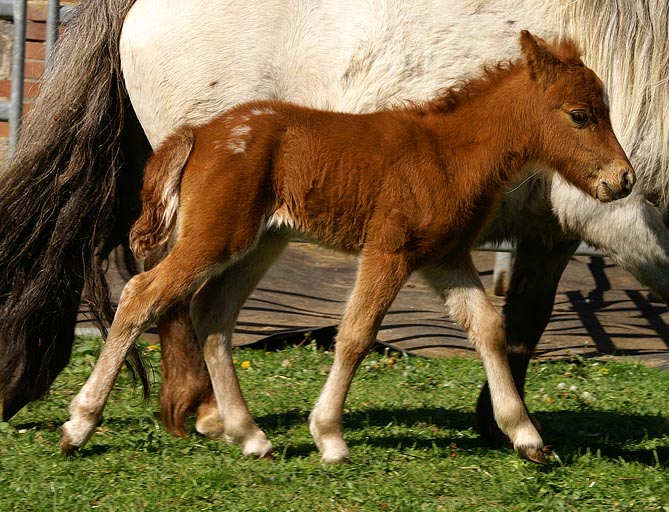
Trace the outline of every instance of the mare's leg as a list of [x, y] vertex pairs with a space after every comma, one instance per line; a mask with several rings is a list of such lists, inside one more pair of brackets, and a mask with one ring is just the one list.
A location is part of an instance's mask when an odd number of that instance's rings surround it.
[[160, 313], [180, 299], [188, 295], [206, 276], [216, 263], [216, 259], [204, 257], [192, 258], [193, 252], [201, 255], [207, 251], [198, 251], [194, 244], [177, 244], [171, 254], [154, 269], [134, 277], [126, 284], [106, 343], [90, 377], [70, 405], [70, 420], [63, 425], [63, 432], [61, 440], [61, 453], [70, 453], [87, 442], [99, 420], [115, 380], [130, 349], [141, 334]]
[[458, 262], [458, 266], [423, 269], [423, 273], [432, 286], [444, 297], [451, 317], [463, 327], [480, 354], [489, 384], [494, 418], [501, 430], [512, 440], [515, 450], [523, 457], [536, 462], [545, 462], [542, 439], [529, 417], [527, 410], [515, 386], [507, 358], [503, 318], [490, 301], [481, 283], [471, 259], [467, 256], [466, 261]]
[[356, 285], [347, 305], [336, 339], [334, 362], [325, 384], [310, 416], [310, 431], [321, 453], [322, 462], [335, 463], [347, 461], [349, 454], [348, 448], [343, 438], [342, 425], [344, 403], [355, 372], [375, 341], [379, 327], [384, 316], [411, 271], [402, 254], [368, 254], [362, 253], [360, 260]]
[[[504, 310], [508, 358], [514, 381], [521, 397], [523, 397], [526, 372], [530, 359], [551, 315], [558, 283], [563, 272], [580, 241], [555, 241], [549, 246], [544, 239], [525, 237], [517, 243], [515, 259]], [[497, 445], [504, 443], [507, 439], [495, 422], [488, 383], [486, 383], [479, 396], [477, 407], [477, 417], [480, 434], [486, 442]]]
[[204, 346], [204, 355], [211, 378], [218, 406], [216, 413], [209, 416], [200, 415], [195, 427], [201, 434], [219, 437], [223, 435], [230, 441], [240, 445], [244, 455], [254, 454], [262, 457], [270, 454], [272, 446], [251, 416], [241, 391], [233, 363], [231, 342], [236, 321], [243, 305], [269, 267], [282, 252], [289, 240], [285, 233], [271, 232], [264, 234], [252, 251], [233, 264], [221, 275], [208, 281], [194, 296], [191, 305], [191, 317], [199, 340]]

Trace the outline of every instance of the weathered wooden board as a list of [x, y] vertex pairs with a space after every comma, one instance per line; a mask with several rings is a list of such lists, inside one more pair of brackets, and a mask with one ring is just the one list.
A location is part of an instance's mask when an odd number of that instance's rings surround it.
[[[552, 318], [537, 350], [537, 356], [541, 358], [611, 355], [634, 355], [655, 366], [669, 366], [669, 315], [664, 304], [654, 298], [627, 273], [604, 258], [575, 257], [570, 264], [560, 284]], [[271, 269], [246, 304], [237, 324], [235, 343], [241, 345], [256, 343], [270, 344], [279, 339], [301, 340], [307, 331], [330, 338], [334, 333], [355, 279], [356, 259], [306, 243], [293, 242]], [[400, 293], [388, 314], [379, 333], [379, 340], [398, 349], [429, 356], [475, 354], [462, 332], [447, 316], [436, 294], [418, 277], [414, 276]], [[476, 252], [475, 259], [485, 285], [490, 288], [493, 260], [493, 253]], [[116, 276], [114, 291], [118, 295], [124, 282]], [[492, 297], [494, 303], [501, 308], [502, 298]]]

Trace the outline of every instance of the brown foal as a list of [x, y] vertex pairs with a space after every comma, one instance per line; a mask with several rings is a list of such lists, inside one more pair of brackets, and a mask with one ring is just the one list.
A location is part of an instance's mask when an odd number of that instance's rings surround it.
[[342, 434], [343, 406], [354, 373], [372, 345], [384, 315], [410, 274], [419, 270], [446, 302], [450, 314], [465, 330], [481, 356], [489, 384], [495, 419], [521, 456], [539, 462], [545, 461], [542, 441], [513, 382], [506, 353], [503, 321], [484, 291], [469, 253], [505, 186], [531, 162], [536, 169], [558, 169], [567, 181], [604, 202], [629, 195], [635, 175], [611, 128], [603, 83], [584, 65], [574, 44], [567, 40], [552, 46], [524, 31], [519, 38], [524, 59], [487, 68], [481, 76], [449, 90], [431, 102], [362, 115], [326, 112], [274, 101], [246, 103], [199, 127], [183, 127], [160, 147], [147, 166], [143, 192], [144, 212], [131, 232], [131, 244], [138, 257], [166, 242], [174, 246], [162, 262], [126, 284], [107, 342], [94, 371], [70, 407], [71, 418], [63, 427], [61, 449], [65, 454], [85, 444], [91, 436], [126, 354], [139, 335], [160, 315], [194, 293], [190, 314], [210, 373], [220, 415], [211, 424], [248, 454], [266, 456], [272, 446], [250, 415], [239, 386], [232, 361], [231, 340], [239, 310], [260, 279], [295, 233], [338, 250], [359, 254], [358, 278], [339, 327], [333, 367], [310, 417], [310, 429], [325, 462], [343, 462], [350, 455]]

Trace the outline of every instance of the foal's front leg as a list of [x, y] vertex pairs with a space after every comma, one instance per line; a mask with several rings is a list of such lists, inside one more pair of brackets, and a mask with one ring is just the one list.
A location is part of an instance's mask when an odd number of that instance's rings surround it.
[[[541, 239], [524, 237], [519, 240], [504, 311], [508, 358], [515, 383], [521, 397], [523, 397], [526, 373], [529, 362], [550, 318], [560, 277], [579, 243], [579, 240], [560, 240], [556, 233], [550, 245]], [[488, 383], [482, 388], [477, 405], [477, 417], [479, 432], [485, 441], [491, 444], [498, 445], [508, 441], [499, 429], [494, 419]]]
[[462, 264], [456, 267], [445, 267], [423, 269], [423, 274], [434, 288], [444, 296], [451, 317], [463, 327], [480, 354], [486, 374], [490, 392], [494, 417], [499, 427], [511, 440], [516, 451], [523, 457], [536, 462], [546, 463], [541, 437], [530, 419], [528, 412], [515, 386], [507, 358], [503, 318], [490, 301], [481, 283], [471, 259], [467, 258]]
[[310, 416], [310, 430], [317, 446], [321, 453], [321, 461], [328, 463], [346, 462], [349, 456], [349, 450], [343, 438], [342, 426], [344, 403], [355, 372], [375, 341], [378, 330], [383, 318], [411, 271], [402, 255], [368, 254], [361, 256], [356, 285], [347, 305], [336, 339], [334, 362], [320, 396]]

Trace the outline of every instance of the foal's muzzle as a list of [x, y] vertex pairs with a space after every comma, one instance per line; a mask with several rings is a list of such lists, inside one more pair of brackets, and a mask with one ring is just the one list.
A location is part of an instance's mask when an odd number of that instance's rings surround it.
[[601, 173], [599, 180], [595, 188], [595, 197], [602, 202], [609, 202], [623, 198], [630, 194], [636, 181], [635, 172], [629, 164], [617, 165], [612, 165], [609, 171], [605, 171]]

